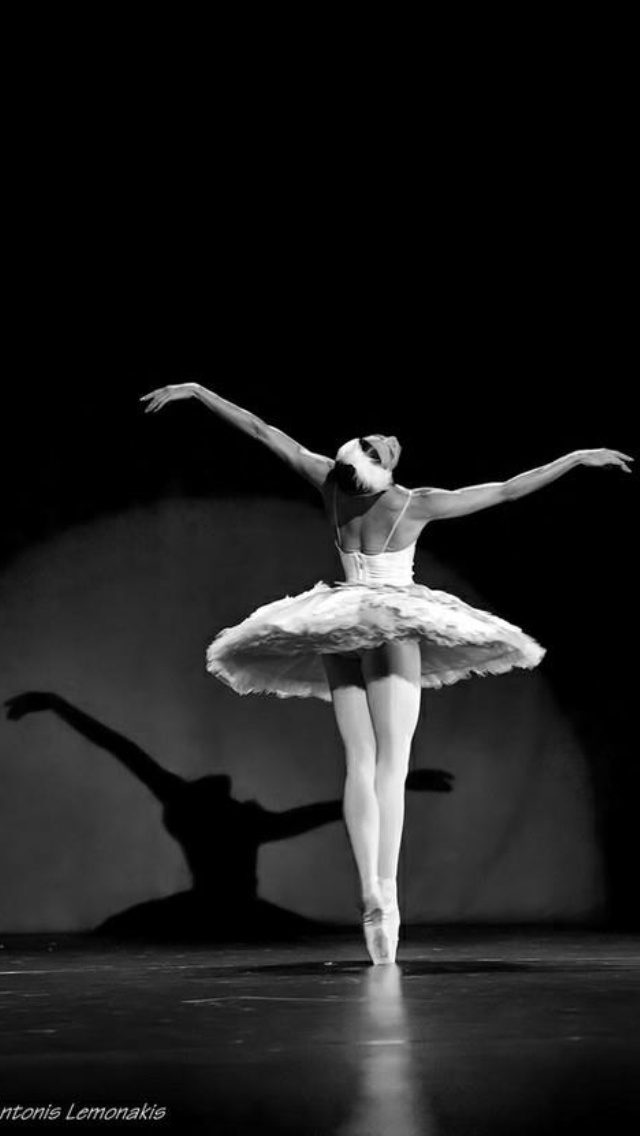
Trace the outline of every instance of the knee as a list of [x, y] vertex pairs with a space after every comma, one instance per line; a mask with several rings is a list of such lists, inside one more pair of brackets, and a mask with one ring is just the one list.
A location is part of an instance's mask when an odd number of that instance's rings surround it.
[[376, 754], [375, 749], [365, 746], [358, 746], [354, 747], [346, 747], [346, 767], [347, 777], [356, 778], [360, 780], [369, 780], [373, 782], [376, 766]]
[[408, 772], [411, 749], [411, 739], [396, 739], [393, 743], [379, 746], [377, 757], [377, 774], [384, 776], [393, 776], [406, 779]]

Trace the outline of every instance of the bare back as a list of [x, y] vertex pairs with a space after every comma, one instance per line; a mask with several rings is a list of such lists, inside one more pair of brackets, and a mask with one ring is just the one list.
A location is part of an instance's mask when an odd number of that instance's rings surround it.
[[375, 495], [353, 495], [343, 493], [329, 477], [322, 490], [326, 514], [332, 526], [336, 526], [342, 550], [346, 552], [362, 552], [368, 555], [377, 555], [384, 551], [398, 551], [415, 542], [428, 522], [425, 518], [416, 519], [410, 507], [410, 491], [394, 483], [387, 490]]

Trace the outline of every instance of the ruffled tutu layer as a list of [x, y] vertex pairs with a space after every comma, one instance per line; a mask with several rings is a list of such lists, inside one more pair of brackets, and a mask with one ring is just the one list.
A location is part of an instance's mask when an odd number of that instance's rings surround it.
[[421, 686], [438, 688], [474, 675], [502, 674], [514, 668], [533, 668], [541, 661], [546, 651], [519, 628], [448, 593], [416, 584], [408, 586], [318, 583], [312, 590], [261, 606], [238, 625], [221, 631], [207, 649], [207, 671], [241, 694], [268, 693], [283, 697], [316, 697], [330, 702], [331, 697], [321, 655], [354, 652], [374, 648], [390, 641], [418, 641], [421, 654]]

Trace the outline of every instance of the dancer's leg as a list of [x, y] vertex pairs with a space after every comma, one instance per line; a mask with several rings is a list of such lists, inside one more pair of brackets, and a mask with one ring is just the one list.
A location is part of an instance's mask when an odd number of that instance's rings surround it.
[[374, 964], [392, 962], [392, 948], [386, 925], [378, 876], [379, 830], [379, 811], [375, 788], [376, 743], [360, 661], [356, 656], [325, 656], [325, 667], [331, 690], [336, 720], [344, 746], [346, 758], [346, 773], [344, 797], [344, 816], [361, 883], [362, 899], [362, 923], [367, 948]]
[[346, 760], [346, 775], [344, 791], [344, 817], [360, 879], [363, 899], [365, 905], [372, 895], [378, 895], [379, 808], [375, 790], [376, 740], [370, 713], [365, 684], [359, 659], [354, 656], [331, 655], [323, 656], [331, 693], [336, 721], [344, 747]]
[[395, 961], [400, 925], [400, 916], [397, 894], [397, 873], [404, 821], [405, 790], [412, 740], [418, 720], [421, 694], [419, 646], [415, 643], [391, 643], [362, 655], [363, 671], [367, 685], [367, 696], [377, 743], [376, 789], [380, 813], [379, 878], [385, 925], [388, 933], [389, 961]]
[[362, 654], [362, 669], [366, 684], [367, 698], [376, 739], [377, 761], [375, 782], [380, 814], [380, 834], [378, 874], [381, 879], [396, 879], [404, 819], [405, 786], [412, 742], [419, 716], [421, 688], [420, 681], [420, 651], [416, 642], [394, 642]]

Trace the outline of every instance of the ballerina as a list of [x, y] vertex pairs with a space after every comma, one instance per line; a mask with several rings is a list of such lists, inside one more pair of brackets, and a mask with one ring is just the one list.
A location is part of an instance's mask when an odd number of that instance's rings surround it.
[[418, 720], [422, 688], [439, 688], [473, 675], [498, 674], [539, 665], [546, 650], [520, 628], [448, 594], [413, 582], [413, 564], [417, 540], [426, 525], [435, 520], [464, 516], [532, 493], [578, 466], [617, 466], [630, 473], [630, 456], [611, 449], [578, 450], [506, 480], [451, 490], [428, 487], [407, 490], [393, 479], [402, 448], [396, 438], [378, 434], [350, 440], [339, 447], [335, 459], [312, 452], [260, 418], [194, 382], [163, 387], [142, 396], [147, 412], [156, 412], [173, 400], [196, 398], [223, 419], [265, 445], [321, 492], [346, 580], [334, 584], [318, 583], [311, 590], [261, 606], [237, 626], [221, 630], [207, 650], [207, 671], [240, 693], [270, 693], [282, 697], [315, 697], [331, 702], [345, 753], [344, 818], [360, 882], [360, 909], [366, 946], [374, 965], [395, 962], [400, 923], [397, 895], [397, 873], [404, 821], [405, 789], [412, 741]]

